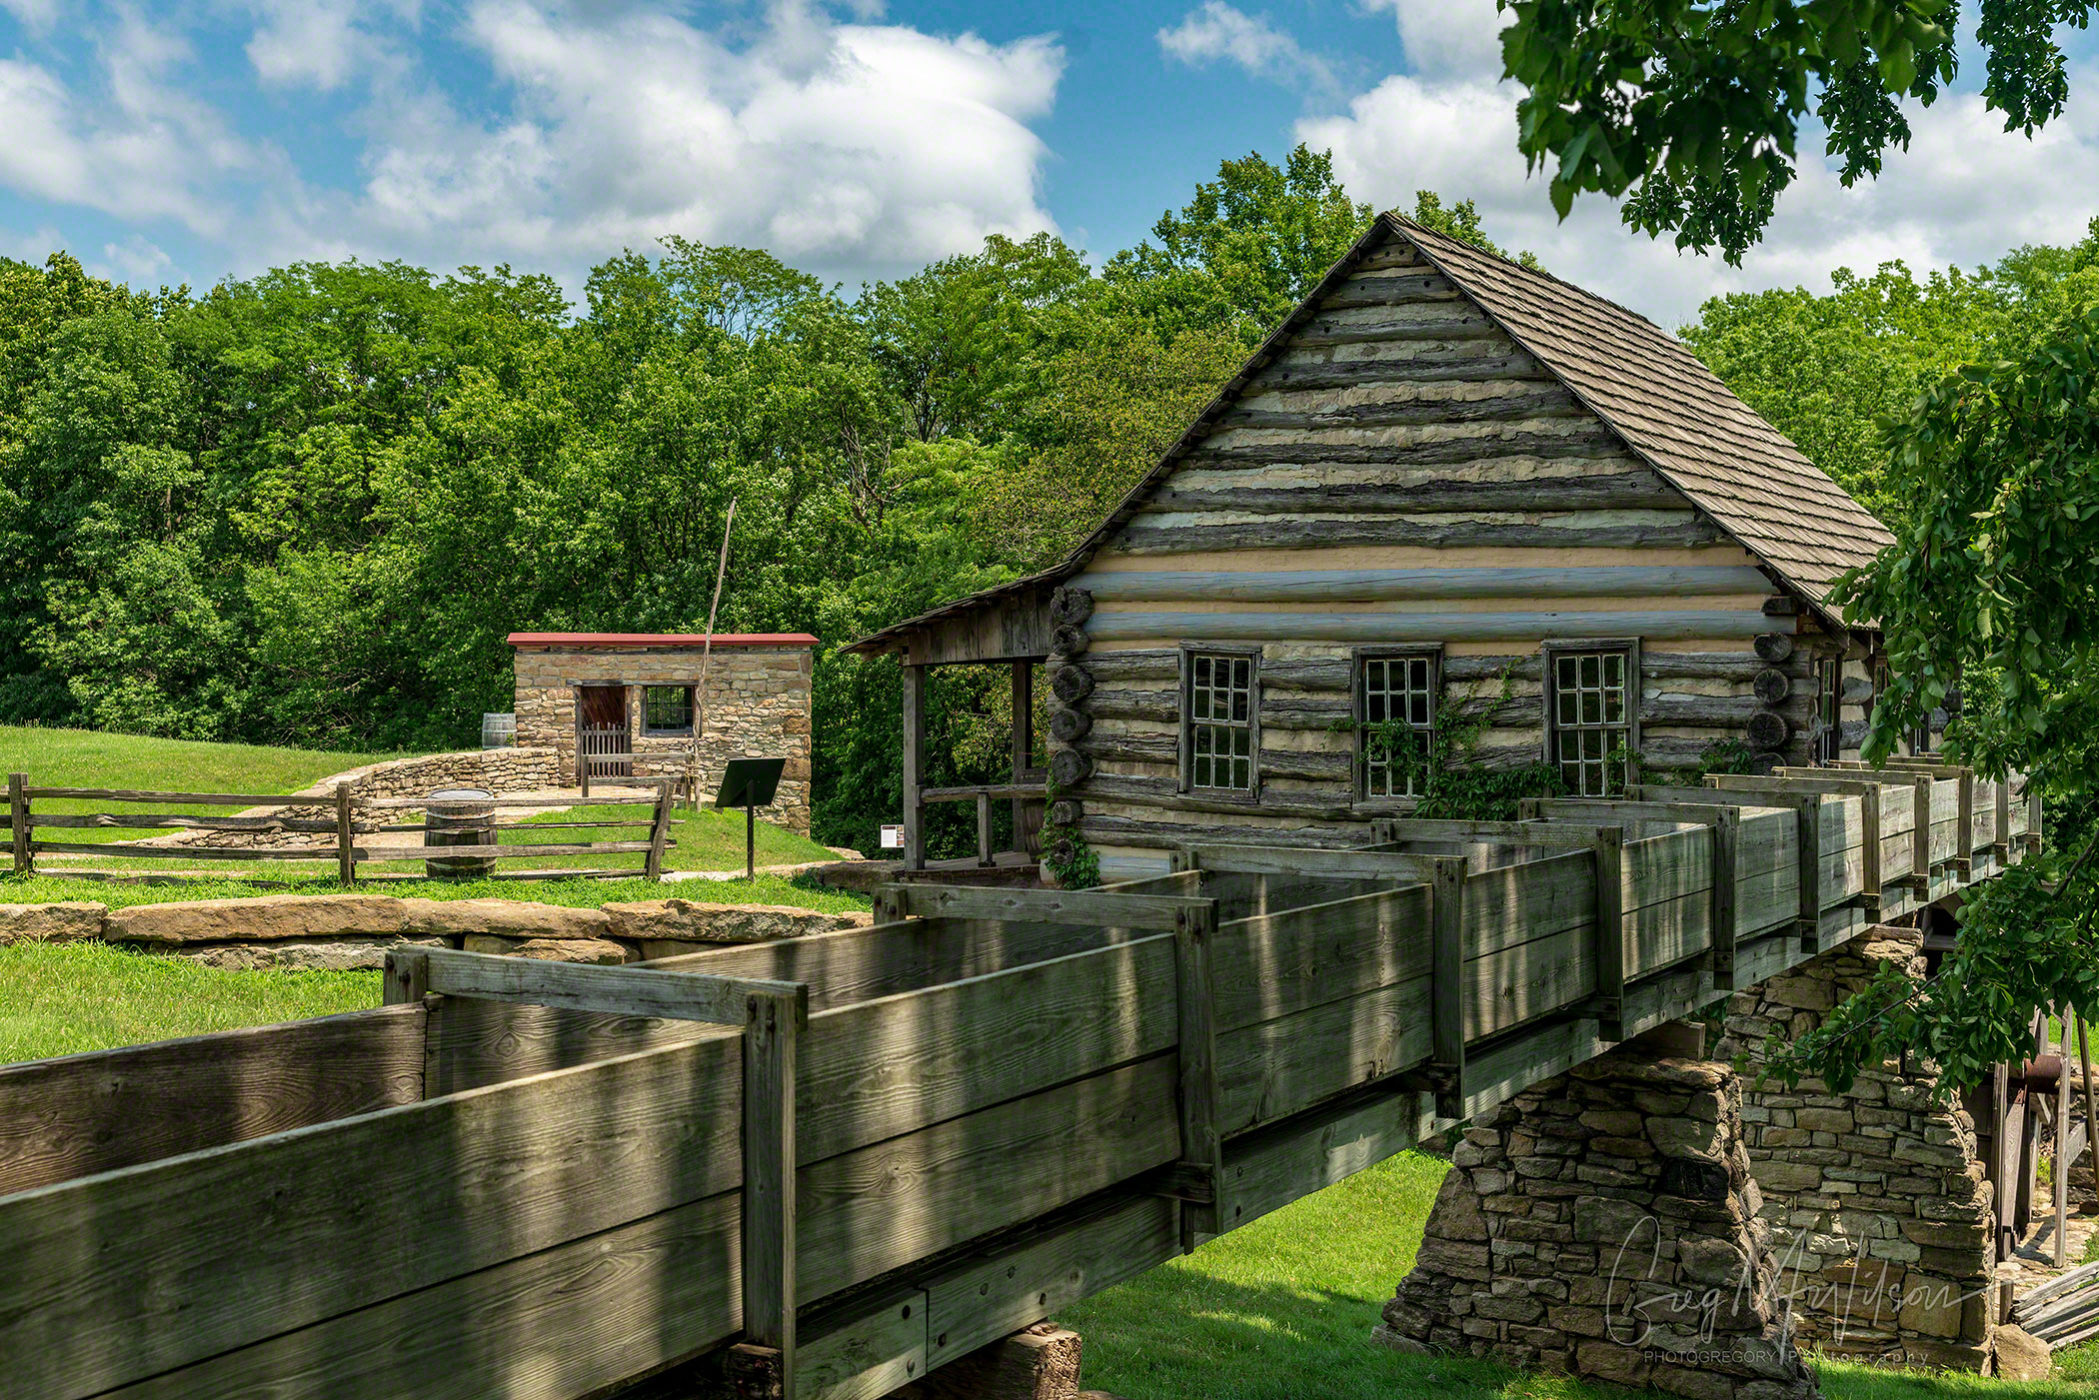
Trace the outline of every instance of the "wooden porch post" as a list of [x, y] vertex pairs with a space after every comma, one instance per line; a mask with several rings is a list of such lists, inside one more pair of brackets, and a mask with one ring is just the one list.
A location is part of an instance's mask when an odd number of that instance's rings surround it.
[[925, 869], [925, 838], [923, 816], [923, 758], [926, 734], [925, 715], [925, 667], [907, 662], [903, 665], [903, 746], [902, 767], [904, 846], [903, 865], [907, 870]]
[[[1012, 664], [1012, 780], [1016, 785], [1025, 781], [1033, 749], [1032, 708], [1033, 684], [1033, 661], [1021, 658]], [[1012, 850], [1024, 852], [1028, 845], [1025, 835], [1025, 812], [1027, 798], [1016, 796], [1011, 802]]]

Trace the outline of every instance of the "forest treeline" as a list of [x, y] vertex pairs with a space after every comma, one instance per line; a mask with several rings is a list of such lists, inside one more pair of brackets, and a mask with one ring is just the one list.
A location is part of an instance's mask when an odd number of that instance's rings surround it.
[[[720, 630], [812, 630], [824, 640], [815, 682], [817, 837], [866, 847], [897, 803], [899, 680], [894, 665], [836, 656], [837, 643], [1050, 561], [1091, 527], [1367, 224], [1372, 212], [1338, 187], [1326, 156], [1299, 148], [1277, 166], [1257, 156], [1228, 162], [1137, 246], [1096, 263], [1051, 236], [1007, 240], [847, 294], [758, 250], [700, 246], [676, 238], [599, 263], [574, 304], [550, 277], [503, 267], [438, 275], [397, 263], [298, 264], [208, 289], [140, 293], [91, 276], [63, 253], [36, 267], [0, 259], [0, 720], [307, 746], [426, 749], [473, 745], [482, 712], [510, 707], [510, 630], [701, 630], [727, 507], [738, 502]], [[1738, 390], [1878, 509], [1875, 414], [1900, 408], [1928, 379], [2090, 296], [2099, 234], [2072, 248], [2023, 249], [1990, 268], [1915, 279], [1897, 264], [1840, 281], [1831, 296], [1779, 291], [1710, 302], [1687, 338]], [[1005, 760], [1005, 688], [970, 670], [937, 676], [933, 782], [991, 779]], [[1488, 248], [1473, 207], [1421, 193], [1413, 215]]]

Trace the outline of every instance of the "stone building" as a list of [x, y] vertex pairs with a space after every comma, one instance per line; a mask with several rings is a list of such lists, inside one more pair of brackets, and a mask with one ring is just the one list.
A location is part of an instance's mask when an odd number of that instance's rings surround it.
[[[515, 653], [515, 709], [518, 746], [556, 750], [561, 783], [576, 783], [578, 739], [593, 731], [605, 758], [593, 772], [600, 775], [671, 776], [683, 772], [692, 749], [695, 717], [703, 719], [699, 748], [702, 792], [711, 792], [726, 759], [742, 756], [783, 757], [787, 760], [776, 802], [764, 811], [767, 820], [805, 834], [810, 830], [812, 678], [815, 637], [808, 634], [716, 634], [710, 646], [701, 634], [517, 633], [507, 638]], [[704, 695], [700, 692], [703, 652], [708, 652]]]

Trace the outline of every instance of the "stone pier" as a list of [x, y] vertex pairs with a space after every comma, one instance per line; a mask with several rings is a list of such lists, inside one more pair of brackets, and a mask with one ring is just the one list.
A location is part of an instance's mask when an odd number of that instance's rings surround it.
[[[1813, 1079], [1794, 1089], [1743, 1074], [1743, 1134], [1780, 1271], [1780, 1283], [1803, 1345], [1862, 1359], [1975, 1370], [1988, 1367], [1993, 1322], [1993, 1196], [1971, 1118], [1956, 1102], [1939, 1103], [1930, 1067], [1889, 1063], [1864, 1072], [1849, 1092], [1838, 1096]], [[1924, 976], [1923, 936], [1918, 930], [1882, 926], [1790, 972], [1732, 996], [1718, 1057], [1760, 1065], [1769, 1035], [1792, 1041], [1819, 1025], [1827, 1011], [1864, 987], [1887, 964], [1915, 979]]]
[[1806, 1400], [1817, 1393], [1814, 1377], [1794, 1350], [1782, 1306], [1763, 1203], [1744, 1144], [1740, 1089], [1726, 1064], [1665, 1058], [1637, 1042], [1518, 1095], [1466, 1129], [1431, 1215], [1416, 1265], [1385, 1308], [1377, 1339], [1399, 1349], [1470, 1354], [1706, 1400]]

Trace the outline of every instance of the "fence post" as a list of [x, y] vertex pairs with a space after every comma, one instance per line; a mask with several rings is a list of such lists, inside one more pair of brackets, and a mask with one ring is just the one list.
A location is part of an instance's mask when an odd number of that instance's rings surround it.
[[1821, 795], [1809, 794], [1795, 800], [1798, 835], [1798, 931], [1800, 951], [1811, 953], [1819, 952], [1820, 898]]
[[1465, 1012], [1468, 999], [1465, 977], [1464, 920], [1463, 899], [1466, 865], [1463, 857], [1434, 858], [1431, 881], [1432, 962], [1431, 967], [1432, 1022], [1431, 1029], [1431, 1063], [1436, 1079], [1436, 1111], [1439, 1117], [1453, 1119], [1465, 1118]]
[[339, 883], [346, 888], [352, 885], [355, 878], [355, 867], [352, 786], [347, 782], [336, 785], [336, 827]]
[[978, 864], [987, 867], [994, 864], [992, 848], [991, 801], [989, 792], [979, 792], [976, 797]]
[[659, 785], [651, 832], [650, 847], [646, 860], [645, 876], [652, 880], [660, 880], [662, 876], [664, 855], [668, 834], [672, 798], [675, 780], [663, 780]]
[[1716, 808], [1715, 819], [1711, 824], [1713, 872], [1711, 924], [1711, 957], [1714, 985], [1717, 990], [1733, 990], [1735, 986], [1737, 927], [1737, 905], [1736, 882], [1740, 808]]
[[1590, 841], [1595, 860], [1595, 882], [1597, 990], [1595, 1008], [1601, 1039], [1614, 1042], [1625, 1040], [1624, 999], [1627, 969], [1623, 893], [1624, 871], [1622, 826], [1596, 829]]
[[1963, 767], [1957, 770], [1958, 789], [1956, 870], [1959, 878], [1965, 883], [1973, 878], [1974, 822], [1974, 771], [1972, 767]]
[[1183, 1249], [1193, 1249], [1199, 1235], [1216, 1235], [1228, 1228], [1225, 1205], [1222, 1139], [1216, 1123], [1219, 1099], [1214, 990], [1209, 947], [1216, 928], [1215, 902], [1177, 909], [1175, 919], [1179, 1052], [1179, 1099], [1182, 1163], [1186, 1175], [1206, 1182], [1208, 1201], [1182, 1199], [1181, 1232]]
[[8, 778], [11, 837], [14, 873], [26, 877], [34, 874], [34, 861], [31, 843], [31, 810], [29, 800], [26, 795], [27, 774], [13, 773]]
[[796, 1226], [796, 1173], [797, 1163], [795, 1077], [799, 1034], [807, 1015], [806, 987], [791, 993], [749, 993], [746, 998], [747, 1017], [743, 1036], [742, 1183], [742, 1318], [746, 1342], [779, 1352], [779, 1400], [795, 1400]]

